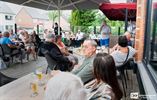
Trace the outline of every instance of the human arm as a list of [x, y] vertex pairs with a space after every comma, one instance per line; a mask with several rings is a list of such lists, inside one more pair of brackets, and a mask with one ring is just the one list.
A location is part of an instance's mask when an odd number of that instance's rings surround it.
[[92, 63], [89, 63], [83, 66], [80, 66], [79, 68], [71, 72], [74, 74], [80, 77], [83, 82], [84, 83], [85, 83], [90, 80], [94, 78], [93, 72], [93, 68]]

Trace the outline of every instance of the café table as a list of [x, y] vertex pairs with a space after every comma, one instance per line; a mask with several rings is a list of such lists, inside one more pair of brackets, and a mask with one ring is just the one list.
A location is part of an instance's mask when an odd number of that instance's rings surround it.
[[31, 97], [32, 92], [30, 84], [31, 83], [33, 78], [32, 79], [33, 73], [32, 73], [30, 74], [29, 74], [18, 79], [5, 85], [0, 87], [0, 100], [43, 100], [44, 94], [44, 87], [46, 86], [38, 86], [38, 95], [34, 97]]

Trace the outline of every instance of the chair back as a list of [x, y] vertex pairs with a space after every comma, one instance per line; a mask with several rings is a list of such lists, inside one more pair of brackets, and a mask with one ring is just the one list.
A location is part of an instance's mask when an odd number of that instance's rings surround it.
[[52, 70], [56, 69], [57, 65], [57, 63], [50, 55], [48, 51], [45, 51], [44, 53], [46, 60], [48, 64], [48, 67]]
[[4, 55], [2, 46], [0, 44], [0, 57], [3, 57]]
[[10, 47], [6, 44], [1, 44], [4, 54], [11, 54], [11, 50], [12, 51]]

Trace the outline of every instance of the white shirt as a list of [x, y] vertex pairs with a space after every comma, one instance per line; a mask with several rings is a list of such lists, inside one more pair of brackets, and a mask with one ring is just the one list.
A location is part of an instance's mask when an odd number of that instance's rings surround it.
[[76, 36], [76, 40], [81, 40], [83, 37], [83, 33], [81, 32], [79, 33], [77, 33]]
[[95, 34], [91, 34], [89, 35], [90, 39], [96, 39], [96, 35]]
[[102, 28], [101, 33], [102, 37], [100, 38], [104, 39], [108, 39], [111, 31], [110, 27], [106, 25], [105, 24]]
[[[110, 54], [113, 58], [115, 62], [115, 65], [118, 66], [122, 65], [124, 62], [127, 56], [127, 53], [124, 53], [118, 50], [115, 51]], [[129, 50], [129, 53], [127, 61], [128, 59], [133, 58], [133, 57], [136, 52], [136, 50], [130, 46], [128, 46]]]

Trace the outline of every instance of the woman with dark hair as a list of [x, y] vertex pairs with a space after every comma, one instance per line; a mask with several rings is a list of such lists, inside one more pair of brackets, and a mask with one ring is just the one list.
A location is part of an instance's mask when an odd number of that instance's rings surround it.
[[130, 46], [128, 46], [128, 41], [126, 36], [120, 36], [118, 39], [118, 45], [116, 50], [111, 53], [111, 55], [113, 58], [115, 62], [115, 65], [118, 66], [122, 65], [126, 59], [127, 62], [128, 59], [133, 58], [134, 54], [135, 56], [136, 50]]
[[99, 100], [97, 99], [104, 100], [120, 100], [122, 98], [122, 94], [123, 95], [119, 85], [118, 82], [116, 75], [116, 69], [114, 61], [112, 57], [112, 56], [102, 53], [98, 53], [95, 59], [94, 60], [93, 64], [94, 70], [94, 74], [96, 79], [88, 83], [86, 86], [90, 91], [89, 99], [92, 100]]

